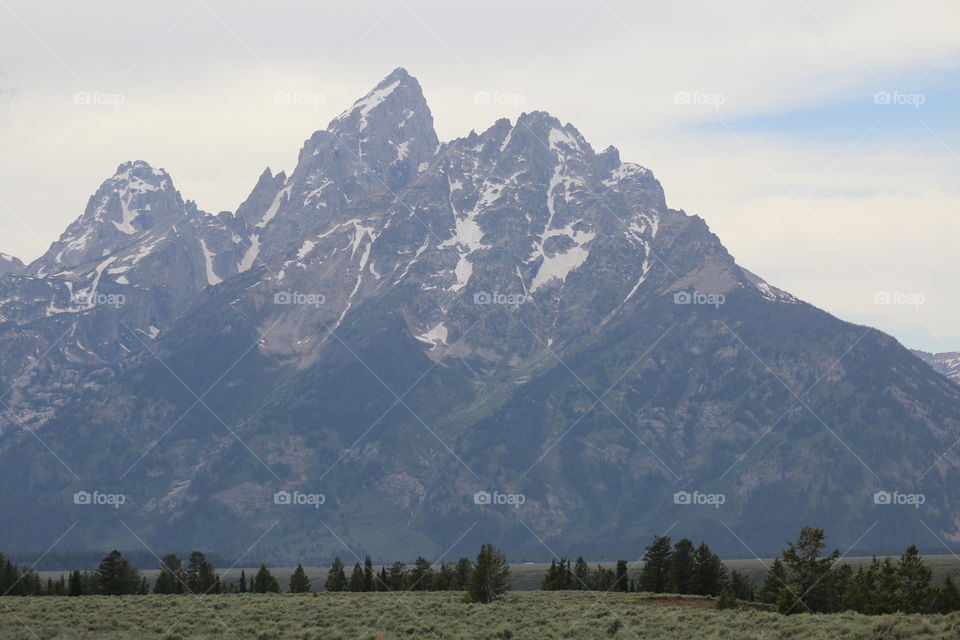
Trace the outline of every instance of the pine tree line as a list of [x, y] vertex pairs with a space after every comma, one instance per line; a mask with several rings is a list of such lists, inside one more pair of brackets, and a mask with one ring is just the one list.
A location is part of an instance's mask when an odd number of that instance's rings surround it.
[[689, 539], [681, 539], [672, 545], [669, 537], [657, 536], [645, 550], [641, 572], [637, 582], [628, 579], [628, 566], [626, 560], [617, 560], [615, 571], [599, 566], [592, 570], [581, 556], [572, 564], [565, 556], [552, 562], [541, 583], [542, 590], [580, 590], [690, 594], [719, 597], [717, 608], [736, 607], [736, 601], [757, 601], [774, 605], [783, 614], [807, 612], [822, 613], [853, 611], [866, 614], [911, 613], [948, 613], [960, 610], [960, 586], [948, 575], [940, 585], [933, 585], [932, 571], [923, 561], [916, 546], [910, 545], [899, 560], [873, 558], [870, 565], [854, 570], [851, 565], [838, 563], [841, 554], [837, 550], [825, 555], [824, 529], [804, 526], [796, 542], [788, 542], [787, 548], [773, 562], [758, 592], [749, 576], [737, 571], [730, 571], [705, 542], [696, 547]]
[[419, 557], [411, 568], [401, 562], [396, 562], [388, 567], [384, 566], [378, 571], [374, 570], [371, 557], [367, 556], [362, 567], [358, 561], [354, 567], [348, 580], [345, 566], [339, 557], [335, 558], [329, 570], [325, 584], [325, 590], [333, 592], [398, 591], [459, 591], [465, 589], [475, 565], [469, 558], [463, 557], [456, 563], [443, 563], [435, 567], [425, 558]]
[[638, 582], [629, 581], [627, 560], [617, 560], [615, 571], [599, 566], [591, 570], [583, 558], [579, 556], [573, 564], [565, 557], [553, 561], [542, 581], [541, 590], [581, 590], [691, 594], [711, 596], [718, 596], [727, 591], [739, 600], [754, 600], [753, 584], [746, 576], [736, 571], [729, 572], [718, 556], [712, 552], [705, 542], [696, 547], [689, 539], [678, 540], [672, 547], [670, 537], [657, 536], [646, 549], [643, 558], [643, 565]]
[[[362, 567], [358, 562], [348, 580], [341, 558], [334, 558], [325, 582], [325, 589], [332, 592], [417, 591], [464, 591], [470, 601], [489, 603], [509, 588], [509, 565], [505, 556], [493, 545], [484, 544], [475, 562], [463, 556], [457, 563], [443, 563], [435, 567], [426, 558], [420, 557], [410, 569], [400, 561], [376, 571], [369, 554]], [[45, 585], [33, 568], [19, 568], [0, 553], [0, 595], [29, 596], [133, 595], [150, 593], [147, 580], [119, 551], [115, 550], [103, 558], [95, 572], [72, 570], [67, 580], [62, 574], [58, 581], [48, 580]], [[167, 555], [161, 561], [153, 593], [162, 594], [280, 593], [280, 585], [264, 563], [250, 580], [242, 569], [238, 582], [224, 586], [213, 564], [207, 560], [202, 552], [193, 551], [185, 566], [176, 554]], [[311, 592], [312, 583], [299, 563], [289, 579], [288, 588], [291, 593]]]
[[932, 571], [924, 562], [916, 545], [910, 545], [897, 561], [887, 558], [881, 560], [874, 556], [870, 565], [859, 567], [855, 573], [851, 565], [839, 563], [840, 554], [838, 549], [824, 555], [826, 547], [824, 529], [805, 526], [796, 541], [792, 542], [772, 564], [759, 594], [759, 600], [775, 605], [781, 613], [789, 614], [806, 612], [821, 613], [852, 611], [866, 614], [909, 613], [948, 613], [960, 610], [960, 590], [949, 574], [940, 585], [933, 585]]

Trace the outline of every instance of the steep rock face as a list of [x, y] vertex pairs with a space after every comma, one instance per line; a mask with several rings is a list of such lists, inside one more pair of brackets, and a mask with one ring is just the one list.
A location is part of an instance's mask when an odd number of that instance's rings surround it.
[[[235, 214], [208, 215], [180, 199], [167, 175], [139, 162], [123, 166], [98, 192], [82, 218], [35, 264], [0, 281], [0, 377], [13, 386], [0, 443], [0, 479], [25, 486], [1, 505], [22, 518], [0, 523], [0, 548], [81, 515], [76, 544], [124, 546], [113, 513], [61, 509], [78, 481], [18, 426], [30, 427], [88, 486], [113, 487], [129, 495], [123, 521], [148, 532], [153, 547], [240, 550], [268, 530], [257, 552], [278, 562], [328, 560], [343, 539], [384, 559], [444, 552], [475, 522], [456, 554], [493, 539], [516, 555], [546, 557], [539, 539], [564, 553], [629, 556], [675, 523], [680, 534], [707, 539], [725, 554], [745, 552], [731, 529], [759, 553], [773, 552], [803, 524], [822, 524], [851, 542], [880, 519], [867, 544], [896, 549], [931, 529], [955, 539], [960, 508], [947, 489], [958, 479], [951, 445], [960, 433], [960, 391], [887, 336], [843, 322], [770, 285], [737, 264], [701, 218], [668, 208], [662, 187], [648, 168], [622, 160], [614, 147], [597, 153], [575, 128], [540, 110], [439, 145], [420, 85], [400, 68], [304, 144], [292, 173], [265, 171]], [[876, 490], [927, 491], [925, 511], [882, 510], [871, 499]], [[271, 498], [279, 490], [325, 493], [322, 529], [313, 510], [282, 509]], [[474, 504], [477, 490], [524, 494], [523, 509]], [[675, 492], [722, 492], [724, 511], [674, 502]], [[124, 305], [76, 305], [122, 293]]]
[[123, 163], [112, 177], [105, 181], [90, 200], [84, 212], [38, 260], [7, 275], [0, 284], [0, 350], [4, 355], [0, 378], [4, 385], [14, 387], [7, 402], [25, 421], [42, 423], [54, 413], [52, 406], [86, 387], [92, 390], [131, 354], [141, 351], [189, 308], [199, 291], [240, 273], [250, 242], [245, 223], [228, 212], [215, 216], [200, 211], [192, 201], [184, 201], [167, 173], [142, 161]]
[[24, 268], [24, 264], [17, 258], [6, 254], [0, 253], [0, 277], [1, 277], [9, 273], [15, 273], [19, 272]]

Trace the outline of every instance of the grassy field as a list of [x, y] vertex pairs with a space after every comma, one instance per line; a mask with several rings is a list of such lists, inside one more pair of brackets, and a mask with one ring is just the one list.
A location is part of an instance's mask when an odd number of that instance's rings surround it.
[[463, 604], [460, 594], [446, 593], [289, 594], [275, 595], [164, 596], [0, 598], [0, 638], [7, 640], [126, 640], [138, 639], [195, 640], [210, 638], [268, 640], [396, 640], [410, 638], [516, 640], [585, 639], [746, 639], [803, 638], [892, 639], [921, 637], [933, 640], [960, 638], [960, 615], [866, 616], [855, 614], [781, 616], [775, 613], [755, 610], [716, 611], [710, 598], [579, 592], [514, 592], [492, 605]]

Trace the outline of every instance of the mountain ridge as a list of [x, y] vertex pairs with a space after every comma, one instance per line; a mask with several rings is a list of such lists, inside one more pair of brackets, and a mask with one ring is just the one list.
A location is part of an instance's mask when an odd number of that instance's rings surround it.
[[[143, 162], [126, 163], [92, 196], [82, 217], [25, 273], [0, 278], [0, 382], [12, 388], [0, 415], [0, 477], [25, 488], [3, 500], [21, 521], [0, 523], [0, 544], [7, 548], [73, 518], [81, 523], [70, 539], [76, 547], [106, 540], [122, 546], [114, 514], [64, 505], [82, 487], [123, 490], [129, 497], [124, 519], [156, 547], [243, 547], [229, 532], [269, 533], [263, 551], [276, 559], [328, 558], [344, 541], [383, 556], [440, 552], [459, 539], [465, 548], [492, 538], [514, 553], [577, 549], [591, 553], [636, 550], [677, 521], [690, 536], [717, 538], [719, 550], [744, 550], [727, 525], [754, 549], [774, 549], [801, 524], [827, 519], [853, 540], [877, 518], [881, 521], [868, 543], [897, 545], [931, 526], [949, 541], [960, 539], [954, 520], [960, 509], [945, 490], [957, 477], [951, 444], [960, 432], [960, 391], [887, 335], [837, 319], [773, 286], [739, 265], [702, 218], [668, 207], [663, 188], [648, 168], [623, 160], [614, 146], [597, 153], [575, 128], [540, 110], [440, 143], [418, 81], [398, 68], [305, 143], [291, 173], [264, 171], [235, 214], [209, 215], [181, 197], [168, 174]], [[893, 484], [937, 495], [918, 514], [882, 510], [870, 497]], [[282, 510], [273, 493], [299, 490], [325, 493], [324, 513]], [[721, 491], [730, 497], [722, 515], [678, 504], [671, 498], [682, 491]], [[475, 492], [525, 493], [523, 513], [473, 503]]]

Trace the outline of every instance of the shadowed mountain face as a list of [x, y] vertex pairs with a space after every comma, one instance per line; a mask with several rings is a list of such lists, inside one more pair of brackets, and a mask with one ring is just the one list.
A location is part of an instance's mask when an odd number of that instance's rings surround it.
[[[265, 171], [235, 214], [208, 215], [182, 199], [167, 173], [141, 162], [124, 164], [92, 197], [86, 210], [41, 259], [0, 279], [0, 397], [0, 476], [4, 511], [19, 517], [0, 521], [0, 549], [44, 548], [77, 521], [61, 547], [134, 548], [138, 537], [157, 550], [200, 548], [238, 554], [257, 541], [255, 556], [277, 562], [324, 561], [348, 548], [383, 559], [462, 553], [489, 539], [517, 557], [546, 558], [551, 552], [634, 557], [657, 532], [705, 539], [726, 555], [773, 552], [803, 524], [826, 525], [836, 543], [865, 551], [899, 549], [911, 540], [929, 548], [957, 539], [960, 504], [947, 489], [957, 483], [955, 442], [960, 434], [960, 390], [887, 335], [837, 320], [740, 268], [700, 218], [668, 208], [660, 185], [647, 168], [621, 160], [615, 148], [596, 152], [575, 128], [542, 111], [498, 121], [485, 131], [440, 144], [418, 82], [399, 68], [305, 143], [292, 173]], [[902, 505], [900, 495], [924, 493], [922, 508]], [[121, 505], [97, 504], [97, 496], [123, 494]], [[86, 491], [94, 504], [74, 504], [74, 493]]]

